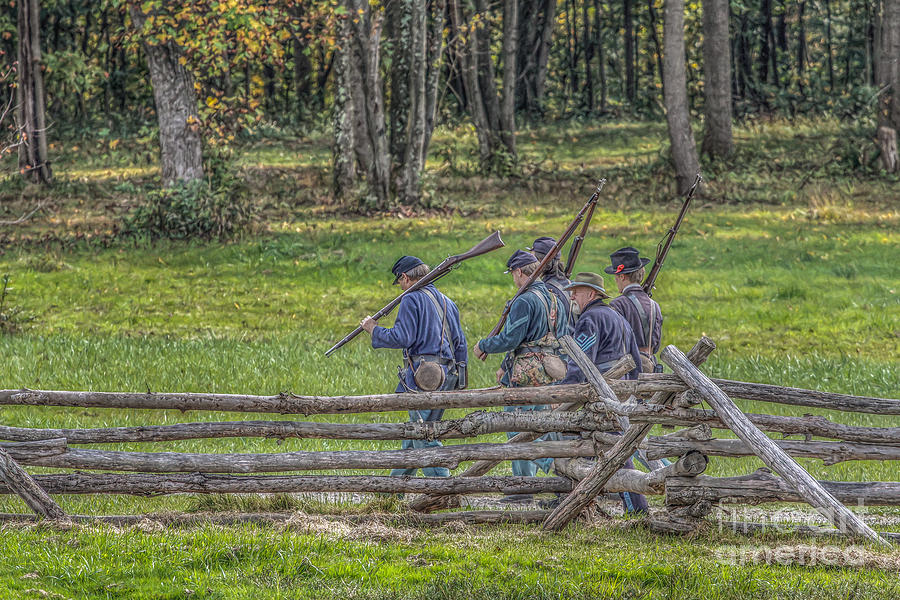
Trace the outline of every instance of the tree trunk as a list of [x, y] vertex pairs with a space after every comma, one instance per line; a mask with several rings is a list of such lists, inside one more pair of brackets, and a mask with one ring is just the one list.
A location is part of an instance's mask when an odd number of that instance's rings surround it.
[[[833, 92], [835, 87], [834, 76], [833, 51], [832, 20], [830, 0], [824, 0], [826, 12], [826, 45], [828, 72], [829, 88], [829, 92]], [[885, 6], [890, 2], [890, 0], [886, 0]]]
[[423, 166], [426, 132], [426, 83], [428, 66], [427, 55], [427, 16], [425, 3], [418, 0], [406, 0], [394, 4], [394, 19], [392, 28], [395, 40], [392, 69], [391, 106], [391, 152], [394, 183], [397, 199], [403, 204], [413, 204], [419, 201], [419, 177]]
[[[160, 160], [163, 185], [170, 186], [180, 181], [189, 182], [203, 178], [202, 141], [199, 126], [199, 116], [193, 78], [179, 61], [182, 53], [172, 40], [164, 44], [152, 43], [144, 40], [142, 44], [146, 55], [155, 102], [160, 134]], [[130, 13], [136, 28], [140, 31], [147, 19], [140, 6], [130, 4]]]
[[542, 115], [549, 54], [555, 21], [556, 0], [539, 0], [532, 2], [519, 2], [519, 35], [516, 67], [518, 72], [517, 87], [517, 99], [516, 108], [525, 113], [532, 119]]
[[503, 63], [502, 90], [500, 107], [500, 137], [508, 152], [514, 160], [516, 155], [515, 133], [516, 129], [515, 120], [516, 62], [516, 57], [518, 49], [518, 0], [504, 0], [502, 59]]
[[870, 85], [875, 86], [875, 68], [874, 64], [876, 60], [876, 24], [872, 6], [870, 0], [865, 0], [865, 11], [866, 17], [865, 36], [865, 82]]
[[39, 0], [18, 0], [18, 71], [16, 92], [17, 96], [17, 133], [20, 143], [18, 147], [18, 162], [20, 173], [31, 183], [51, 183], [52, 175], [48, 153], [44, 87], [41, 61], [39, 7]]
[[703, 8], [703, 25], [704, 31], [703, 52], [705, 80], [704, 85], [704, 96], [705, 130], [701, 150], [713, 158], [727, 157], [733, 150], [732, 128], [731, 63], [728, 15], [728, 0], [705, 0]]
[[385, 4], [386, 35], [390, 41], [391, 53], [390, 81], [389, 128], [389, 148], [392, 156], [405, 156], [408, 139], [408, 120], [414, 117], [411, 113], [414, 101], [413, 63], [416, 55], [416, 36], [419, 24], [414, 13], [416, 2], [409, 0], [396, 0]]
[[757, 68], [758, 79], [761, 84], [765, 84], [769, 83], [769, 74], [770, 58], [773, 50], [770, 44], [772, 37], [772, 0], [761, 0], [760, 11], [760, 16], [762, 24], [759, 31], [759, 44], [760, 50]]
[[599, 109], [601, 114], [605, 113], [607, 108], [607, 96], [608, 92], [607, 87], [606, 69], [603, 39], [601, 4], [600, 0], [594, 0], [594, 28], [596, 39], [596, 46], [598, 62], [598, 75], [600, 83], [600, 104]]
[[[453, 39], [452, 50], [458, 57], [465, 87], [465, 94], [479, 144], [479, 156], [483, 169], [504, 171], [507, 160], [503, 153], [515, 160], [515, 130], [514, 115], [516, 33], [517, 10], [513, 10], [504, 21], [504, 38], [509, 34], [510, 40], [504, 39], [503, 52], [504, 62], [503, 110], [498, 99], [491, 50], [491, 38], [488, 22], [490, 17], [485, 0], [474, 0], [474, 10], [464, 11], [459, 0], [451, 0], [448, 4], [452, 22]], [[510, 17], [515, 27], [508, 27]], [[510, 65], [510, 72], [508, 77], [506, 65]]]
[[341, 37], [338, 41], [339, 69], [335, 106], [335, 188], [339, 195], [344, 194], [353, 171], [350, 158], [344, 155], [347, 142], [351, 142], [355, 157], [356, 173], [365, 173], [366, 192], [365, 201], [368, 208], [385, 209], [391, 200], [391, 162], [390, 145], [386, 128], [383, 82], [380, 70], [383, 13], [377, 9], [373, 10], [366, 0], [342, 0], [346, 12], [339, 27]]
[[671, 148], [676, 174], [677, 189], [680, 194], [686, 193], [693, 183], [699, 170], [699, 162], [694, 139], [690, 124], [689, 108], [686, 84], [684, 33], [684, 0], [666, 0], [665, 7], [664, 40], [665, 47], [664, 68], [666, 85], [664, 92], [666, 111]]
[[582, 5], [582, 17], [584, 56], [584, 77], [585, 83], [582, 96], [582, 108], [588, 114], [593, 113], [595, 105], [594, 98], [594, 93], [592, 63], [596, 41], [596, 31], [592, 37], [591, 30], [591, 21], [589, 17], [589, 2], [585, 0]]
[[384, 87], [380, 69], [381, 57], [381, 39], [384, 14], [380, 11], [371, 9], [367, 0], [348, 0], [351, 6], [350, 15], [358, 15], [358, 18], [351, 18], [353, 30], [352, 46], [354, 50], [353, 61], [360, 69], [360, 86], [354, 88], [354, 98], [357, 103], [356, 108], [362, 120], [356, 135], [366, 136], [367, 142], [364, 146], [365, 153], [372, 152], [365, 161], [358, 159], [359, 164], [365, 168], [369, 192], [376, 202], [376, 207], [380, 209], [385, 208], [390, 200], [390, 151], [385, 119]]
[[339, 19], [338, 28], [338, 39], [343, 41], [334, 51], [335, 79], [333, 105], [333, 166], [332, 183], [335, 195], [340, 200], [348, 200], [356, 190], [358, 170], [356, 158], [356, 148], [357, 144], [354, 123], [357, 118], [352, 93], [353, 85], [359, 85], [352, 63], [352, 54], [348, 40], [352, 35], [349, 19]]
[[882, 165], [887, 172], [892, 173], [900, 170], [897, 152], [897, 136], [900, 129], [900, 0], [883, 0], [883, 9], [880, 26], [878, 30], [878, 48], [876, 64], [876, 74], [877, 86], [881, 91], [878, 106], [878, 139], [881, 152]]
[[624, 0], [624, 8], [623, 18], [624, 22], [623, 43], [625, 51], [625, 77], [626, 85], [625, 94], [629, 103], [633, 106], [636, 98], [634, 43], [633, 2], [635, 0]]
[[798, 6], [797, 29], [797, 57], [796, 62], [799, 87], [802, 93], [804, 89], [805, 66], [807, 61], [807, 44], [805, 24], [805, 20], [806, 0], [798, 0]]
[[[308, 48], [302, 37], [298, 35], [292, 40], [292, 49], [294, 68], [293, 79], [295, 98], [295, 111], [302, 117], [310, 104], [309, 99], [311, 86], [312, 66], [310, 59], [306, 52]], [[303, 12], [303, 7], [299, 3], [294, 6], [292, 11], [294, 18], [299, 20]]]
[[735, 42], [737, 50], [737, 77], [739, 84], [741, 98], [745, 99], [749, 96], [754, 99], [756, 95], [752, 74], [750, 52], [750, 29], [749, 18], [746, 12], [742, 11], [738, 17], [740, 28], [739, 34], [736, 38]]
[[[654, 44], [656, 64], [659, 72], [661, 86], [664, 93], [665, 83], [663, 60], [663, 50], [659, 39], [658, 30], [658, 22], [655, 4], [655, 0], [648, 0], [648, 9], [650, 21], [650, 33]], [[652, 79], [652, 67], [651, 69], [651, 81]]]
[[469, 22], [474, 41], [476, 71], [482, 96], [482, 101], [487, 119], [492, 129], [493, 135], [497, 136], [501, 126], [500, 105], [496, 89], [496, 81], [492, 47], [490, 23], [492, 19], [486, 0], [474, 0], [474, 11]]
[[444, 36], [446, 5], [446, 0], [432, 0], [429, 4], [431, 11], [431, 17], [427, 35], [427, 68], [425, 84], [425, 122], [424, 141], [422, 145], [421, 167], [424, 167], [431, 139], [436, 123], [436, 114], [438, 106], [439, 96], [438, 90], [441, 78], [441, 68], [444, 51]]
[[555, 0], [543, 0], [542, 17], [540, 28], [540, 36], [536, 64], [534, 95], [537, 106], [542, 107], [546, 85], [549, 58], [556, 13], [556, 4]]

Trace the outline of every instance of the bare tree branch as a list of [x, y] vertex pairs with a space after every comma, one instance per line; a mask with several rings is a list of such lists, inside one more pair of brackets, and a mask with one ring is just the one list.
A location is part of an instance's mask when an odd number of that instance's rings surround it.
[[13, 221], [0, 221], [0, 226], [13, 226], [21, 224], [25, 222], [46, 205], [42, 202], [29, 212], [23, 215], [19, 218]]

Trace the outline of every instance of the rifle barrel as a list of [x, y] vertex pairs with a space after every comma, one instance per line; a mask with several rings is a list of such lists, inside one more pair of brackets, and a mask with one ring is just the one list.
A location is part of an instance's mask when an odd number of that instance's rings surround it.
[[694, 182], [687, 194], [675, 223], [671, 229], [669, 229], [664, 238], [657, 247], [657, 253], [652, 267], [650, 271], [642, 285], [642, 289], [651, 297], [656, 279], [662, 267], [676, 234], [677, 234], [684, 219], [690, 203], [698, 186], [703, 180], [701, 175], [698, 171]]
[[[482, 255], [505, 246], [505, 244], [500, 237], [499, 231], [495, 231], [477, 244], [464, 253], [448, 257], [419, 280], [372, 316], [375, 321], [390, 313], [400, 302], [405, 295], [436, 281], [450, 272], [451, 268], [467, 259]], [[353, 339], [363, 331], [362, 327], [358, 326], [333, 346], [325, 352], [325, 356], [329, 356], [338, 349]]]
[[[511, 305], [542, 273], [544, 269], [557, 254], [572, 235], [588, 210], [592, 210], [599, 198], [600, 193], [607, 180], [601, 179], [596, 190], [589, 200], [579, 211], [566, 230], [553, 247], [548, 252], [535, 270], [506, 304], [498, 322], [487, 337], [496, 336], [502, 329], [508, 316]], [[486, 356], [482, 356], [481, 361], [486, 360]]]

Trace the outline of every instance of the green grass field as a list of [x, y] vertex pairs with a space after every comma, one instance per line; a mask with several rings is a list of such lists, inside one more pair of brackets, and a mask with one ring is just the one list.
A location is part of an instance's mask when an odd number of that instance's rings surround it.
[[[558, 127], [522, 133], [523, 161], [534, 175], [507, 183], [469, 175], [472, 136], [451, 130], [437, 135], [426, 191], [454, 208], [400, 218], [351, 214], [318, 202], [328, 152], [321, 140], [252, 145], [240, 156], [248, 177], [265, 183], [258, 197], [262, 217], [253, 231], [230, 243], [94, 243], [74, 238], [101, 234], [128, 210], [152, 169], [125, 155], [104, 161], [92, 155], [56, 165], [61, 182], [51, 194], [53, 211], [17, 229], [0, 229], [0, 275], [11, 275], [4, 311], [18, 313], [0, 329], [0, 388], [248, 393], [351, 394], [392, 392], [400, 352], [373, 351], [362, 337], [326, 360], [321, 352], [397, 294], [388, 271], [396, 257], [410, 252], [433, 264], [499, 229], [509, 248], [467, 262], [439, 285], [459, 305], [470, 346], [491, 328], [513, 286], [503, 271], [507, 255], [541, 235], [558, 235], [592, 190], [591, 181], [602, 175], [609, 179], [578, 269], [600, 271], [614, 248], [633, 244], [649, 255], [679, 209], [653, 164], [660, 154], [664, 130], [654, 123], [581, 127]], [[693, 539], [668, 538], [612, 526], [593, 529], [578, 525], [564, 535], [544, 535], [534, 527], [474, 528], [316, 528], [298, 523], [297, 527], [205, 527], [168, 531], [81, 527], [68, 531], [5, 526], [0, 557], [0, 590], [4, 597], [127, 598], [360, 597], [588, 598], [888, 598], [900, 595], [897, 568], [728, 564], [713, 551], [800, 543], [791, 536], [746, 538], [715, 531]], [[710, 197], [696, 202], [673, 248], [655, 294], [665, 311], [664, 341], [686, 349], [704, 333], [719, 344], [705, 371], [715, 376], [894, 398], [900, 387], [900, 185], [875, 176], [838, 178], [810, 167], [819, 148], [839, 143], [841, 130], [834, 122], [746, 127], [737, 132], [742, 150], [732, 164], [710, 168]], [[18, 426], [90, 427], [239, 419], [249, 415], [86, 409], [2, 407], [2, 423]], [[147, 451], [276, 452], [303, 449], [394, 448], [398, 444], [319, 440], [226, 439], [115, 447]], [[240, 503], [187, 497], [131, 498], [58, 497], [68, 512], [98, 514], [230, 508]], [[898, 480], [898, 466], [886, 462], [804, 463], [816, 477], [838, 480]], [[823, 412], [835, 420], [854, 425], [898, 426], [897, 417]], [[713, 458], [708, 474], [748, 474], [759, 462]], [[472, 365], [471, 386], [490, 386], [499, 358]], [[404, 421], [400, 412], [322, 417], [318, 420]], [[798, 415], [815, 410], [745, 402], [745, 411]], [[28, 512], [18, 499], [2, 498], [0, 512]], [[12, 190], [14, 212], [36, 196]], [[317, 507], [315, 512], [349, 510], [348, 506]]]

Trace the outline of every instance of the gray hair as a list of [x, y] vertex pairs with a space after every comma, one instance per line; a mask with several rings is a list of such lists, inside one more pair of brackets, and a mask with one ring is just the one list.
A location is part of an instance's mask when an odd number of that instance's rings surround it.
[[429, 266], [425, 264], [421, 264], [404, 273], [412, 281], [417, 281], [423, 277], [430, 272]]
[[534, 263], [530, 263], [520, 267], [520, 270], [524, 276], [531, 276], [537, 269], [540, 263], [536, 262]]
[[645, 276], [645, 269], [646, 268], [642, 267], [636, 271], [629, 273], [623, 274], [624, 278], [630, 283], [641, 283]]

